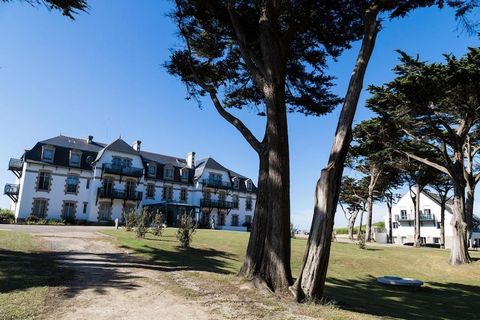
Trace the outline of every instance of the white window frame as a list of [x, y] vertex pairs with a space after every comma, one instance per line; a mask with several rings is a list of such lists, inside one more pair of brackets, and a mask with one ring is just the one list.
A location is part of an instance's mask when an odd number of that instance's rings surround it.
[[[68, 175], [66, 179], [66, 193], [76, 194], [78, 190], [78, 186], [80, 181], [79, 182], [79, 177], [76, 175]], [[75, 178], [76, 180], [75, 189], [74, 191], [68, 190], [69, 186], [73, 186], [73, 184], [69, 184], [69, 180], [72, 178]]]
[[[48, 203], [46, 199], [34, 199], [32, 214], [37, 217], [41, 218], [45, 218], [47, 214], [47, 207]], [[42, 216], [39, 216], [37, 211], [36, 209], [38, 204], [41, 204], [39, 203], [43, 203], [43, 212]]]
[[[155, 184], [151, 183], [149, 183], [148, 185], [147, 183], [146, 193], [146, 197], [149, 198], [154, 198], [155, 196]], [[151, 195], [150, 193], [151, 190]]]
[[75, 209], [76, 203], [73, 201], [65, 201], [63, 206], [63, 210], [62, 215], [64, 219], [67, 219], [68, 217], [67, 212], [68, 211], [72, 210], [72, 212], [68, 212], [68, 213], [72, 213], [73, 218], [75, 218], [76, 214], [76, 207]]
[[181, 180], [184, 181], [188, 181], [189, 176], [189, 172], [188, 169], [184, 168], [182, 169], [181, 170]]
[[253, 210], [253, 202], [252, 197], [248, 196], [245, 199], [245, 209], [246, 211], [250, 211]]
[[[164, 179], [171, 180], [175, 179], [174, 178], [174, 167], [172, 166], [165, 166], [164, 169]], [[171, 173], [171, 176], [170, 174], [166, 175], [168, 174], [166, 173]]]
[[246, 187], [247, 191], [252, 191], [253, 187], [253, 184], [251, 180], [250, 179], [246, 181]]
[[[46, 146], [45, 144], [42, 148], [42, 161], [47, 162], [53, 163], [54, 161], [55, 151], [55, 147], [51, 146]], [[47, 151], [51, 151], [51, 159], [45, 157], [45, 152]]]
[[[50, 191], [52, 181], [51, 177], [51, 173], [46, 171], [41, 171], [37, 174], [39, 175], [38, 179], [37, 190], [40, 191]], [[43, 182], [44, 182], [41, 186], [41, 179], [40, 181], [42, 174], [43, 176]], [[43, 188], [45, 184], [46, 182], [46, 188]], [[48, 176], [48, 180], [47, 178]]]
[[180, 201], [186, 202], [188, 199], [188, 189], [186, 188], [181, 188], [180, 191]]
[[[81, 165], [82, 152], [74, 150], [71, 150], [70, 152], [69, 161], [69, 165], [71, 166], [80, 167]], [[78, 156], [78, 163], [72, 162], [73, 156]]]
[[157, 171], [157, 167], [155, 163], [149, 163], [147, 173], [149, 177], [156, 177]]

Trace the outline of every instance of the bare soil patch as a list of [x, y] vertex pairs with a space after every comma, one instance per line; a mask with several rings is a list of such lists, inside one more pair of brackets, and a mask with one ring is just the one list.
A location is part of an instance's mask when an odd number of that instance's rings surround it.
[[92, 232], [72, 231], [62, 231], [60, 229], [56, 232], [36, 233], [36, 237], [40, 242], [44, 250], [52, 253], [56, 261], [73, 272], [73, 278], [63, 285], [49, 300], [48, 306], [41, 315], [40, 319], [93, 319], [97, 320], [139, 319], [216, 319], [203, 307], [180, 296], [174, 294], [170, 291], [161, 268], [155, 265], [133, 257], [124, 250], [117, 247], [107, 240], [107, 236]]

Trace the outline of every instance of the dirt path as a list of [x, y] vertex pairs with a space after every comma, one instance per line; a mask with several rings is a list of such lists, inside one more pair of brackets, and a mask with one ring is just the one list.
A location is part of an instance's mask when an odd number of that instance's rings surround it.
[[201, 306], [182, 297], [176, 296], [162, 287], [163, 269], [147, 262], [130, 257], [128, 253], [110, 243], [105, 236], [94, 232], [74, 231], [62, 232], [58, 229], [53, 232], [36, 233], [35, 235], [41, 242], [45, 250], [52, 252], [59, 263], [75, 270], [73, 279], [66, 283], [66, 289], [52, 299], [52, 305], [44, 314], [43, 319], [92, 319], [96, 320], [111, 319], [173, 319], [177, 320], [188, 319], [216, 319]]

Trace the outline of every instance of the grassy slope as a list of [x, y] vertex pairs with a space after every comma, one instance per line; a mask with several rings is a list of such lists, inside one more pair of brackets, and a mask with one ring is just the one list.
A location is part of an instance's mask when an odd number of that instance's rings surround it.
[[[367, 250], [362, 250], [351, 244], [333, 243], [328, 278], [327, 295], [337, 303], [341, 309], [375, 315], [409, 319], [454, 319], [477, 318], [480, 310], [480, 261], [466, 266], [453, 267], [447, 264], [449, 252], [437, 249], [418, 249], [398, 247], [371, 247]], [[206, 271], [225, 274], [234, 274], [240, 266], [248, 238], [248, 233], [200, 230], [195, 234], [192, 247], [185, 252], [178, 248], [174, 229], [167, 229], [160, 239], [149, 235], [146, 240], [135, 239], [134, 233], [119, 231], [106, 232], [116, 237], [120, 244], [161, 265], [177, 270], [187, 270]], [[412, 290], [388, 287], [377, 284], [374, 278], [382, 275], [395, 275], [418, 278], [426, 282], [425, 286], [418, 290]], [[294, 275], [298, 274], [306, 240], [295, 238], [292, 242], [292, 271]], [[480, 260], [480, 254], [475, 252], [471, 256]]]
[[64, 277], [62, 273], [47, 255], [38, 251], [32, 236], [26, 233], [4, 231], [0, 231], [0, 320], [15, 319], [32, 319], [42, 310], [48, 297], [51, 292], [51, 287], [56, 286]]

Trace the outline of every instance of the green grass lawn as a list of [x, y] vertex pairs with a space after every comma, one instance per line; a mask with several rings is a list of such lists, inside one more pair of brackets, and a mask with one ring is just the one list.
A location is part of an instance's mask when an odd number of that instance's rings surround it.
[[[352, 312], [352, 320], [359, 313], [405, 319], [480, 319], [480, 261], [464, 266], [451, 266], [447, 264], [449, 252], [438, 249], [373, 246], [363, 251], [353, 244], [333, 243], [327, 282], [326, 295], [336, 303], [340, 309]], [[115, 237], [120, 245], [127, 248], [169, 270], [186, 270], [205, 271], [221, 274], [235, 274], [241, 265], [249, 233], [205, 230], [198, 230], [193, 239], [192, 248], [184, 250], [179, 248], [175, 235], [176, 229], [168, 228], [160, 239], [149, 234], [145, 240], [136, 239], [134, 232], [116, 231], [104, 232]], [[389, 287], [375, 283], [375, 277], [384, 275], [394, 275], [417, 278], [425, 281], [425, 286], [417, 290]], [[306, 239], [292, 239], [292, 270], [294, 277], [298, 274], [306, 242]], [[471, 252], [472, 257], [476, 260], [480, 260], [480, 252]]]
[[0, 231], [0, 320], [21, 319], [32, 319], [41, 312], [45, 306], [49, 295], [53, 293], [53, 288], [57, 286], [61, 281], [65, 280], [65, 274], [62, 269], [58, 268], [51, 257], [47, 254], [39, 251], [32, 236], [26, 233], [5, 231]]

